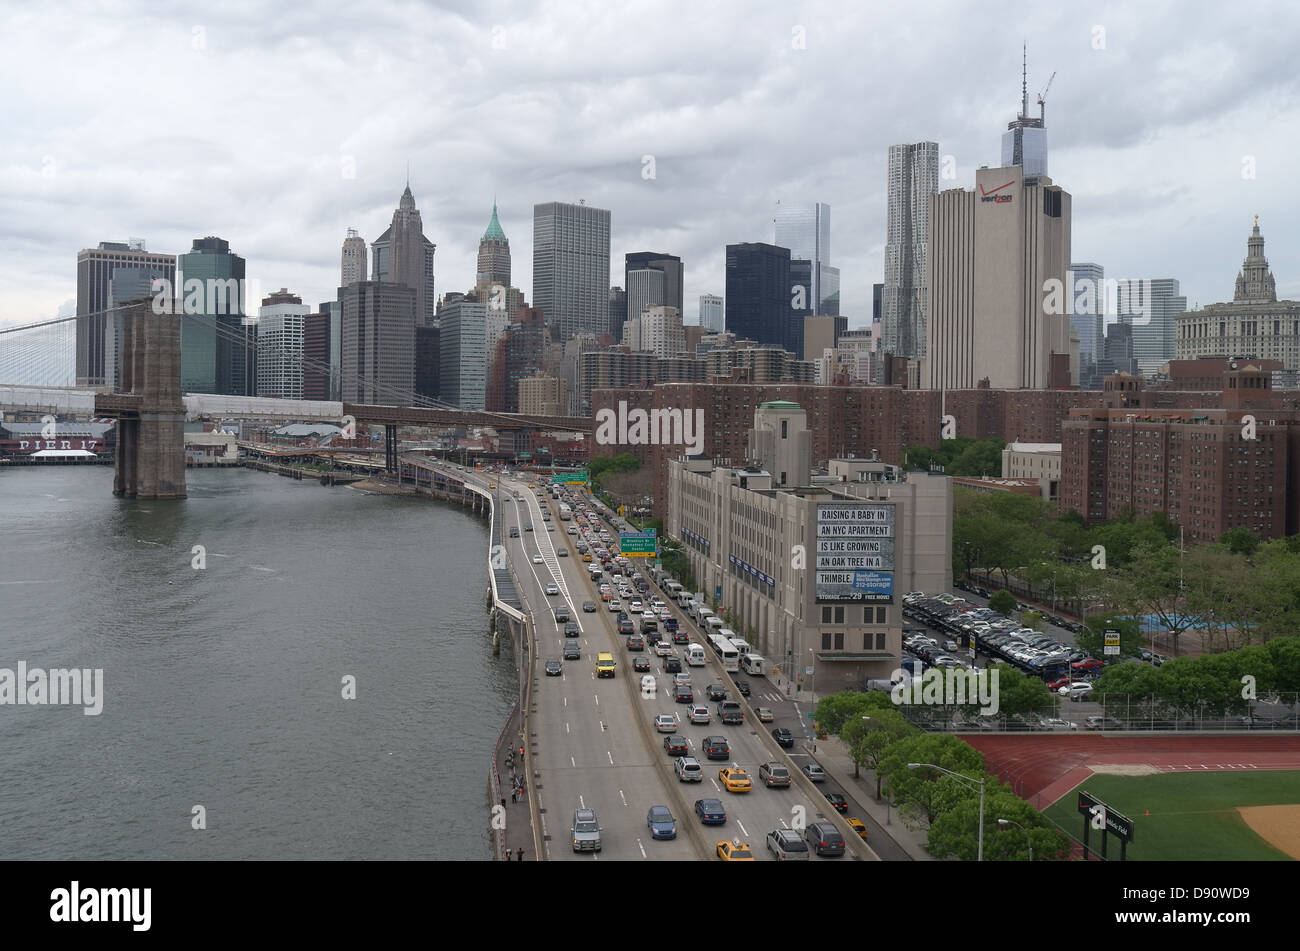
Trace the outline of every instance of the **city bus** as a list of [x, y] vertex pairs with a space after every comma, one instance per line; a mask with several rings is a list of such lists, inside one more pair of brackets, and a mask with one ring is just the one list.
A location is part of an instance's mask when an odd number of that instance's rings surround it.
[[709, 643], [720, 660], [725, 671], [734, 672], [739, 671], [739, 652], [729, 639], [715, 632], [708, 635]]

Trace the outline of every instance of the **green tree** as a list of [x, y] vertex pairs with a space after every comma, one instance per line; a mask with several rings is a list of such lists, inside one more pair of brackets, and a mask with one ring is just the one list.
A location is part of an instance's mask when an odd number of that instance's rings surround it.
[[876, 800], [880, 802], [882, 778], [878, 768], [882, 757], [890, 746], [899, 740], [919, 732], [907, 722], [897, 709], [878, 709], [867, 715], [846, 721], [839, 733], [855, 766], [855, 778], [859, 778], [861, 766], [876, 770]]
[[869, 691], [863, 692], [847, 690], [825, 696], [818, 702], [814, 716], [819, 729], [829, 734], [840, 733], [847, 721], [860, 719], [863, 715], [871, 715], [874, 710], [890, 709], [894, 706], [888, 693], [883, 691]]
[[1096, 658], [1103, 659], [1108, 663], [1114, 661], [1114, 655], [1108, 657], [1104, 651], [1104, 635], [1106, 630], [1117, 630], [1120, 634], [1120, 657], [1139, 657], [1143, 646], [1138, 621], [1130, 616], [1122, 616], [1112, 613], [1089, 616], [1085, 622], [1085, 630], [1075, 635], [1075, 644], [1081, 650]]
[[961, 784], [937, 771], [923, 767], [909, 769], [908, 763], [933, 764], [952, 771], [978, 778], [984, 776], [984, 756], [958, 738], [947, 734], [921, 733], [900, 740], [888, 746], [878, 766], [885, 775], [890, 790], [906, 823], [913, 827], [922, 822], [928, 824], [962, 798]]
[[[995, 777], [991, 776], [986, 780], [984, 818], [984, 861], [1028, 861], [1030, 842], [1034, 861], [1067, 860], [1072, 852], [1069, 837], [1052, 826], [1037, 810], [1018, 797]], [[935, 820], [928, 832], [927, 849], [934, 857], [974, 861], [978, 856], [979, 797], [977, 791], [969, 790], [968, 795]], [[1000, 826], [997, 819], [1009, 820], [1019, 825]]]
[[993, 594], [988, 603], [990, 608], [1002, 614], [1009, 616], [1015, 611], [1017, 602], [1015, 596], [1009, 591], [1005, 589], [1000, 589]]
[[1031, 676], [1008, 666], [997, 667], [999, 714], [1010, 716], [1037, 713], [1051, 708], [1053, 703], [1052, 697], [1045, 683], [1041, 678]]
[[1245, 526], [1239, 526], [1228, 530], [1220, 536], [1219, 543], [1235, 554], [1250, 556], [1254, 554], [1260, 545], [1260, 539]]

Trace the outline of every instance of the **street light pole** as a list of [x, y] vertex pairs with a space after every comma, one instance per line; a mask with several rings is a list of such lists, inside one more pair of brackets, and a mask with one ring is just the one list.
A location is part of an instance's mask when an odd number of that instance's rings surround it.
[[1011, 825], [1018, 827], [1026, 836], [1029, 852], [1029, 861], [1033, 862], [1033, 853], [1032, 840], [1027, 829], [1019, 823], [1008, 819], [1000, 818], [996, 820], [999, 826], [1004, 827]]
[[[980, 795], [979, 804], [979, 823], [977, 835], [977, 861], [983, 861], [984, 804], [985, 779], [981, 778], [978, 782], [978, 787]], [[932, 768], [949, 775], [965, 783], [974, 785], [976, 781], [964, 775], [931, 763], [907, 763], [908, 769], [916, 769], [922, 767]]]

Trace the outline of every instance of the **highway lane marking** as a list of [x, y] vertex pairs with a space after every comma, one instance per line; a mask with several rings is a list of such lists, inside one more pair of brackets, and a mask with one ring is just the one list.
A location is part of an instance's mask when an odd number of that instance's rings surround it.
[[787, 828], [788, 829], [789, 827], [786, 822], [784, 818], [781, 818], [780, 821], [783, 827]]
[[563, 705], [567, 708], [567, 696], [562, 698]]
[[568, 721], [566, 721], [566, 733], [571, 733], [570, 725]]
[[741, 830], [742, 834], [747, 838], [749, 838], [749, 834], [741, 821], [737, 818], [737, 824]]
[[573, 756], [571, 756], [571, 767], [576, 768], [576, 761], [575, 761]]
[[643, 857], [644, 858], [648, 858], [645, 850], [639, 837], [637, 839], [637, 843]]
[[607, 756], [609, 759], [610, 765], [613, 766], [614, 764], [612, 757], [612, 752], [611, 752], [607, 750]]
[[596, 705], [599, 706], [599, 699], [598, 694], [593, 694], [595, 701]]
[[599, 720], [599, 724], [602, 732], [606, 732], [607, 728], [603, 720]]
[[584, 797], [580, 794], [579, 798], [580, 808], [586, 809]]
[[619, 795], [625, 807], [629, 805], [628, 804], [624, 794], [624, 792], [621, 788], [619, 791]]

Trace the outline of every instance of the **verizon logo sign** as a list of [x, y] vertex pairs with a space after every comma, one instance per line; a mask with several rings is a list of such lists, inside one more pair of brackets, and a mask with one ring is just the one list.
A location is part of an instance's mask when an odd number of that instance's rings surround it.
[[1003, 193], [1002, 190], [1007, 188], [1015, 183], [1014, 179], [1002, 185], [991, 189], [986, 190], [982, 185], [980, 186], [981, 200], [983, 202], [1004, 203], [1012, 201], [1013, 197], [1012, 193]]

